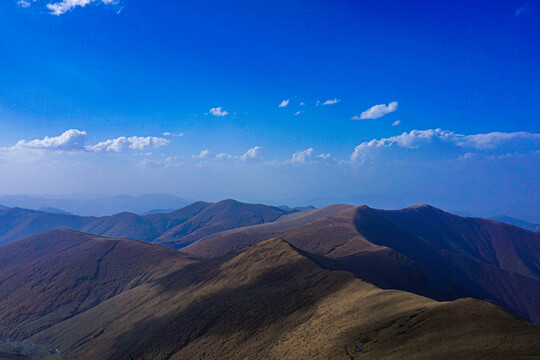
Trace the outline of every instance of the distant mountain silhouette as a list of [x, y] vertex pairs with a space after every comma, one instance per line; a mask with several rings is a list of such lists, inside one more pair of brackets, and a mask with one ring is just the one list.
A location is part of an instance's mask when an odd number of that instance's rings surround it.
[[269, 238], [280, 237], [298, 248], [320, 256], [332, 259], [361, 278], [383, 288], [399, 289], [441, 300], [450, 300], [468, 296], [490, 300], [531, 321], [540, 322], [540, 261], [540, 235], [517, 227], [479, 218], [465, 218], [450, 214], [430, 206], [417, 206], [401, 210], [391, 211], [376, 210], [365, 206], [348, 209], [308, 224], [287, 229], [272, 229], [265, 231], [230, 232], [203, 239], [187, 247], [185, 251], [207, 257], [220, 256], [238, 251]]
[[287, 211], [275, 207], [258, 204], [251, 204], [241, 203], [234, 200], [225, 200], [215, 203], [197, 202], [173, 212], [143, 215], [125, 212], [110, 216], [98, 217], [85, 217], [16, 208], [0, 210], [0, 244], [5, 243], [50, 230], [65, 228], [92, 233], [98, 235], [128, 238], [164, 244], [170, 247], [180, 248], [202, 238], [224, 230], [258, 224], [274, 220], [297, 211], [293, 209]]
[[279, 239], [264, 241], [238, 254], [212, 259], [196, 259], [178, 251], [138, 241], [106, 238], [61, 229], [0, 246], [0, 330], [2, 335], [58, 349], [63, 359], [123, 359], [128, 352], [145, 353], [145, 359], [240, 359], [258, 357], [277, 359], [344, 359], [344, 346], [359, 346], [362, 359], [405, 358], [431, 359], [532, 358], [540, 352], [540, 326], [530, 324], [487, 302], [470, 299], [441, 303], [406, 292], [380, 289], [346, 272], [324, 269], [330, 264], [323, 259], [300, 250]]
[[514, 218], [505, 215], [501, 215], [499, 216], [491, 217], [488, 219], [520, 227], [524, 229], [536, 232], [540, 232], [540, 224], [535, 224], [522, 220]]
[[84, 216], [100, 216], [111, 215], [122, 212], [131, 212], [140, 214], [155, 208], [170, 208], [177, 209], [190, 204], [187, 200], [167, 194], [148, 194], [136, 196], [128, 195], [107, 196], [103, 195], [81, 194], [75, 194], [65, 198], [49, 196], [25, 195], [6, 195], [0, 196], [0, 203], [9, 207], [17, 207], [30, 209], [53, 208], [62, 209], [73, 214]]
[[169, 213], [175, 211], [175, 209], [152, 209], [152, 210], [141, 213], [140, 215], [144, 215], [157, 214]]
[[51, 207], [43, 207], [39, 209], [38, 210], [38, 211], [50, 213], [54, 214], [73, 215], [72, 213], [59, 209]]

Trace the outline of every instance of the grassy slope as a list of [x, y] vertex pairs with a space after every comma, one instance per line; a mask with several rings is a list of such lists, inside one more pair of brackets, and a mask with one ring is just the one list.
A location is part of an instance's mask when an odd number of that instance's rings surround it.
[[173, 271], [193, 261], [188, 256], [177, 251], [133, 240], [106, 238], [70, 230], [55, 230], [0, 246], [0, 336], [24, 338], [73, 316], [83, 312], [124, 291]]
[[491, 300], [531, 321], [540, 322], [540, 283], [535, 279], [540, 259], [538, 235], [515, 227], [481, 219], [468, 219], [445, 213], [435, 208], [423, 206], [396, 211], [379, 211], [363, 206], [346, 210], [306, 225], [279, 231], [232, 233], [201, 240], [184, 249], [200, 256], [213, 257], [238, 251], [271, 237], [281, 237], [300, 249], [336, 260], [343, 266], [361, 278], [383, 288], [399, 289], [441, 300], [449, 300], [469, 296]]
[[525, 322], [495, 306], [478, 300], [466, 299], [448, 303], [441, 303], [405, 292], [380, 289], [345, 272], [325, 270], [285, 242], [275, 239], [263, 242], [234, 257], [209, 260], [192, 264], [164, 277], [122, 293], [79, 315], [42, 332], [30, 340], [50, 343], [59, 349], [66, 359], [94, 358], [120, 359], [129, 351], [144, 351], [147, 359], [250, 359], [254, 358], [281, 359], [344, 359], [343, 346], [360, 345], [363, 359], [478, 359], [536, 358], [540, 353], [540, 327]]

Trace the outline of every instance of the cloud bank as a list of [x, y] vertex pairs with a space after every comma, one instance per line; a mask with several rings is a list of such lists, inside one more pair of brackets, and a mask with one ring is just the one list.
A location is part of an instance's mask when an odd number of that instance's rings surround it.
[[130, 150], [137, 150], [141, 151], [150, 148], [155, 148], [168, 145], [170, 141], [164, 138], [154, 137], [149, 136], [145, 137], [135, 136], [127, 137], [123, 136], [113, 139], [106, 140], [93, 145], [86, 145], [88, 141], [88, 137], [87, 132], [75, 129], [71, 129], [58, 136], [46, 136], [42, 139], [35, 139], [30, 141], [24, 140], [20, 140], [13, 146], [9, 148], [3, 148], [2, 151], [17, 151], [34, 150], [64, 152], [122, 152]]
[[439, 129], [429, 129], [427, 130], [413, 130], [409, 132], [405, 132], [400, 135], [363, 142], [356, 147], [350, 157], [352, 162], [364, 161], [369, 159], [373, 159], [374, 155], [385, 149], [403, 149], [416, 150], [422, 148], [422, 155], [426, 156], [439, 154], [447, 157], [454, 155], [470, 158], [474, 151], [483, 154], [499, 155], [516, 154], [529, 154], [536, 151], [540, 148], [540, 134], [525, 132], [515, 132], [511, 133], [499, 132], [494, 132], [483, 134], [467, 135], [457, 134], [451, 131]]

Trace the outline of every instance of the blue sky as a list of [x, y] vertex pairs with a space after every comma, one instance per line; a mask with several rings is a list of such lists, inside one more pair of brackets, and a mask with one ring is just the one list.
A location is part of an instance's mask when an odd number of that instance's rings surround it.
[[539, 221], [540, 131], [538, 116], [540, 93], [540, 1], [455, 1], [443, 3], [430, 1], [246, 1], [186, 1], [154, 2], [127, 0], [6, 0], [0, 4], [0, 167], [0, 187], [5, 194], [94, 192], [106, 194], [164, 192], [186, 197], [210, 200], [232, 197], [247, 201], [332, 203], [339, 200], [389, 208], [427, 202], [450, 209], [483, 215], [503, 213]]

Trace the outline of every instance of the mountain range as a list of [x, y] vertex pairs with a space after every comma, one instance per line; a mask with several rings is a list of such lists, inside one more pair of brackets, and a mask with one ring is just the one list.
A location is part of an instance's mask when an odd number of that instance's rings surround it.
[[361, 278], [385, 289], [398, 289], [440, 300], [451, 300], [469, 296], [489, 300], [531, 321], [540, 322], [540, 241], [540, 234], [502, 223], [479, 218], [466, 218], [450, 214], [427, 205], [392, 211], [376, 210], [365, 206], [351, 207], [321, 219], [298, 226], [277, 229], [273, 223], [232, 230], [224, 233], [219, 233], [188, 246], [183, 250], [204, 257], [218, 257], [238, 251], [270, 238], [281, 238], [298, 248], [313, 254], [334, 260], [344, 269], [351, 271]]
[[119, 195], [113, 196], [90, 194], [73, 194], [68, 196], [38, 195], [0, 195], [0, 204], [9, 207], [15, 207], [26, 208], [35, 210], [48, 209], [60, 209], [62, 211], [83, 216], [101, 216], [112, 215], [126, 211], [141, 214], [156, 208], [178, 209], [189, 204], [188, 200], [167, 194], [148, 194], [136, 196], [130, 195]]
[[540, 224], [536, 224], [532, 223], [522, 220], [514, 218], [504, 215], [499, 215], [501, 216], [490, 217], [489, 219], [509, 224], [523, 228], [532, 231], [536, 232], [540, 232]]
[[98, 217], [85, 217], [60, 213], [53, 213], [17, 208], [7, 208], [0, 211], [0, 244], [5, 243], [50, 230], [66, 228], [112, 237], [121, 237], [153, 242], [176, 248], [180, 248], [211, 234], [234, 228], [274, 221], [283, 216], [297, 212], [297, 209], [283, 209], [276, 207], [259, 204], [247, 204], [238, 202], [234, 200], [224, 200], [217, 203], [197, 202], [173, 212], [142, 215], [124, 212], [110, 216]]
[[420, 359], [535, 358], [540, 352], [540, 326], [528, 323], [488, 302], [467, 298], [449, 302], [439, 302], [407, 292], [381, 289], [356, 277], [349, 272], [330, 269], [332, 261], [303, 251], [281, 239], [265, 240], [241, 252], [210, 259], [198, 258], [183, 252], [139, 241], [104, 237], [68, 230], [55, 230], [0, 246], [0, 330], [3, 338], [26, 339], [24, 344], [36, 344], [63, 359], [99, 358], [104, 359], [124, 359], [129, 352], [144, 354], [145, 359], [246, 359], [256, 357], [275, 359], [345, 359], [344, 346], [359, 348], [362, 359], [380, 359], [409, 358]]
[[14, 208], [0, 209], [0, 263], [0, 359], [74, 359], [87, 358], [122, 359], [130, 352], [145, 353], [145, 359], [205, 359], [209, 357], [248, 359], [264, 349], [264, 357], [274, 359], [344, 359], [343, 346], [358, 346], [364, 359], [412, 358], [416, 359], [451, 358], [537, 358], [540, 354], [540, 324], [540, 293], [540, 234], [498, 221], [454, 215], [428, 205], [418, 205], [398, 210], [383, 210], [343, 204], [304, 209], [241, 203], [230, 199], [215, 203], [197, 202], [173, 212], [138, 215], [126, 212], [104, 217], [87, 217]]

